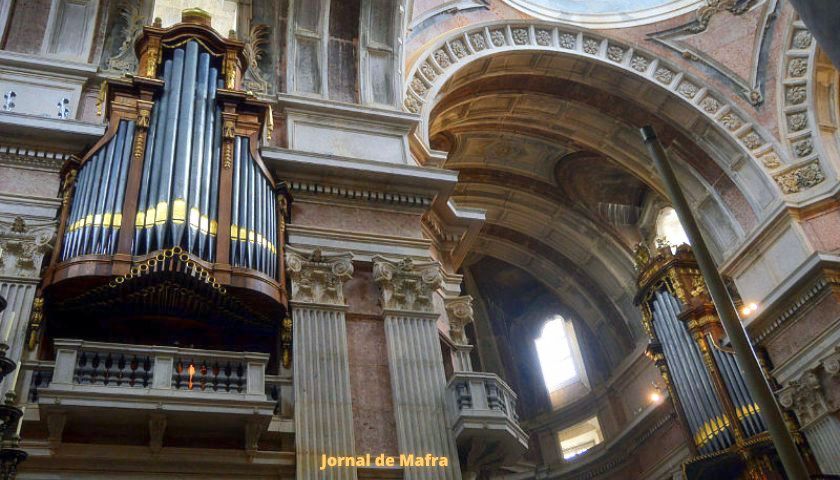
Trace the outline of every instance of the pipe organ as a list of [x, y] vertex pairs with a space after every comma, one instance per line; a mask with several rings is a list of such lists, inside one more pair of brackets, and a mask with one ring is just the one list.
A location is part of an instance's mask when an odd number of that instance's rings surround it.
[[[138, 75], [104, 81], [98, 107], [108, 120], [107, 133], [88, 152], [65, 165], [59, 238], [40, 293], [47, 301], [48, 317], [70, 315], [75, 299], [95, 295], [98, 303], [110, 306], [100, 316], [116, 311], [165, 316], [167, 310], [154, 302], [172, 302], [171, 312], [202, 317], [207, 305], [218, 305], [217, 313], [230, 310], [230, 305], [241, 305], [234, 317], [268, 324], [273, 329], [286, 314], [286, 298], [283, 259], [284, 232], [290, 199], [283, 183], [276, 180], [259, 155], [258, 146], [266, 124], [272, 125], [270, 106], [238, 87], [246, 64], [241, 41], [220, 37], [210, 26], [209, 16], [201, 10], [186, 10], [181, 23], [168, 28], [147, 25], [137, 41]], [[162, 286], [193, 289], [196, 295], [167, 295]], [[170, 259], [175, 251], [175, 264], [159, 269], [160, 258]], [[194, 289], [197, 280], [213, 288]], [[36, 342], [40, 332], [33, 331], [30, 337]], [[206, 304], [198, 308], [202, 295]]]
[[688, 479], [735, 478], [763, 479], [780, 478], [781, 470], [757, 405], [750, 395], [734, 357], [734, 353], [722, 344], [725, 334], [689, 246], [681, 245], [674, 254], [669, 246], [658, 248], [652, 256], [647, 246], [641, 245], [636, 249], [636, 265], [639, 272], [636, 302], [642, 310], [644, 327], [650, 338], [647, 354], [659, 368], [681, 422], [692, 437], [695, 456], [683, 466]]

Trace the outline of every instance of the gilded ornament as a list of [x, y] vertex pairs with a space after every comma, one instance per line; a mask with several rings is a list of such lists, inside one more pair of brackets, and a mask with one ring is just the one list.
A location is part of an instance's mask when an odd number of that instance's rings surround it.
[[107, 100], [107, 81], [103, 80], [100, 85], [100, 88], [97, 96], [96, 107], [97, 116], [102, 116], [104, 111], [104, 107]]

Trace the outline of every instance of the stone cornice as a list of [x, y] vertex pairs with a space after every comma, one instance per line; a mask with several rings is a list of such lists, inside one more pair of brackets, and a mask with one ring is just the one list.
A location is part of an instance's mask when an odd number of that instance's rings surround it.
[[292, 283], [292, 291], [290, 299], [293, 302], [334, 306], [341, 306], [345, 304], [343, 292], [343, 283], [352, 277], [354, 270], [352, 262], [353, 255], [349, 252], [341, 253], [323, 253], [320, 249], [308, 250], [297, 249], [287, 245], [286, 250], [286, 266]]
[[381, 294], [380, 299], [383, 310], [432, 314], [434, 309], [433, 298], [434, 292], [439, 288], [443, 280], [439, 262], [416, 262], [409, 258], [394, 260], [378, 256], [372, 257], [373, 265], [373, 279], [379, 285]]

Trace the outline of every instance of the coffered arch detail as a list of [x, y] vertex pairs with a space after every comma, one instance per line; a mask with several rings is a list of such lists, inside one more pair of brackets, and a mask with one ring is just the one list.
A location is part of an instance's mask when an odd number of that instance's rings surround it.
[[[689, 73], [653, 54], [586, 30], [576, 29], [570, 26], [518, 21], [504, 21], [487, 23], [449, 32], [414, 58], [408, 73], [404, 95], [404, 109], [421, 116], [416, 138], [425, 150], [429, 149], [430, 118], [438, 96], [447, 81], [465, 65], [480, 58], [506, 52], [521, 50], [555, 53], [588, 61], [625, 72], [656, 85], [665, 97], [680, 99], [680, 105], [688, 106], [700, 120], [714, 127], [718, 137], [728, 143], [753, 165], [752, 169], [763, 174], [769, 184], [771, 179], [781, 191], [780, 179], [773, 174], [793, 165], [790, 157], [774, 137], [724, 95]], [[771, 188], [766, 185], [748, 185], [748, 181], [735, 174], [730, 174], [740, 188]], [[664, 117], [680, 123], [670, 111], [659, 110]], [[778, 190], [774, 190], [773, 195], [779, 198]]]

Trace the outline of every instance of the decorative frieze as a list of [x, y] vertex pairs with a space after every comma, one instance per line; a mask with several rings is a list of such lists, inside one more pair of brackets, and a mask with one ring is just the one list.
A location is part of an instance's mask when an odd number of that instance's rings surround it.
[[319, 304], [336, 305], [344, 305], [344, 300], [342, 284], [351, 278], [353, 273], [352, 254], [348, 252], [344, 253], [324, 253], [319, 249], [308, 251], [301, 250], [291, 247], [287, 247], [286, 256], [286, 265], [292, 285], [291, 301]]
[[391, 260], [376, 255], [373, 259], [373, 274], [374, 280], [379, 286], [381, 290], [381, 301], [383, 309], [416, 312], [433, 312], [432, 296], [442, 282], [442, 276], [440, 272], [440, 264], [436, 262], [416, 262], [409, 258], [398, 260]]

